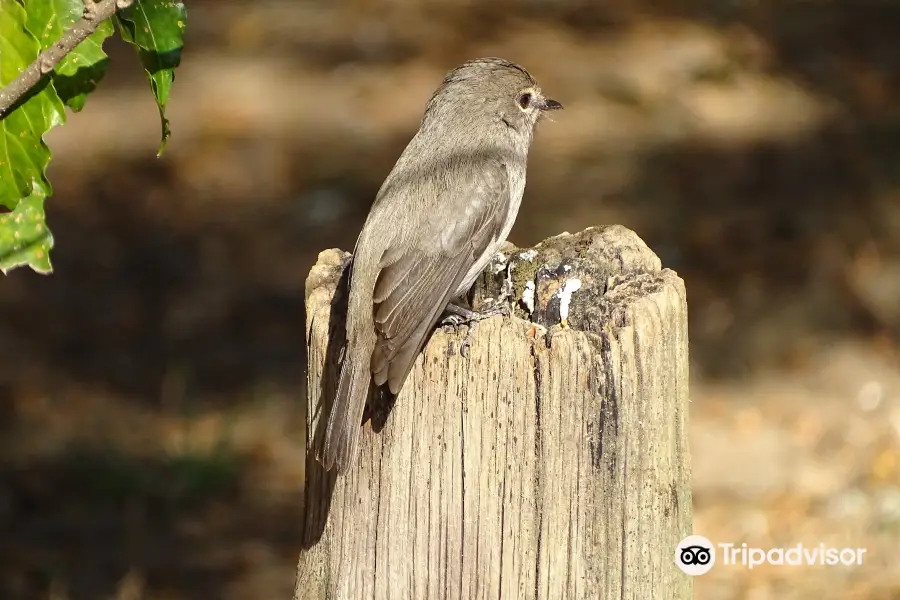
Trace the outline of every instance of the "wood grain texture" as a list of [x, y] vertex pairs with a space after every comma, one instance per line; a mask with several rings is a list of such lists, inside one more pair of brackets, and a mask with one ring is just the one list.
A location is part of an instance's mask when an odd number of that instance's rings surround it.
[[[675, 547], [691, 530], [691, 475], [687, 442], [688, 372], [687, 304], [684, 284], [633, 232], [617, 225], [553, 237], [529, 251], [506, 247], [506, 260], [476, 283], [478, 295], [496, 297], [506, 288], [517, 301], [530, 280], [536, 288], [534, 311], [517, 302], [511, 318], [495, 317], [478, 324], [467, 358], [455, 352], [465, 331], [439, 330], [435, 332], [388, 415], [376, 407], [374, 420], [362, 426], [357, 464], [345, 478], [324, 472], [315, 457], [335, 384], [342, 329], [344, 270], [349, 254], [336, 250], [322, 252], [307, 281], [309, 365], [308, 448], [304, 518], [307, 546], [298, 563], [295, 600], [356, 599], [590, 599], [682, 600], [692, 596], [691, 580], [674, 566]], [[566, 329], [560, 326], [560, 286], [575, 277], [583, 284], [572, 296]]]

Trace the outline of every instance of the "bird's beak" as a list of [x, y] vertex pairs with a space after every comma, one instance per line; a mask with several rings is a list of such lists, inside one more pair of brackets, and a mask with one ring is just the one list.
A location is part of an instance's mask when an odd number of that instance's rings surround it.
[[547, 98], [544, 98], [541, 103], [539, 107], [542, 111], [559, 110], [563, 109], [563, 105], [559, 102], [555, 100]]

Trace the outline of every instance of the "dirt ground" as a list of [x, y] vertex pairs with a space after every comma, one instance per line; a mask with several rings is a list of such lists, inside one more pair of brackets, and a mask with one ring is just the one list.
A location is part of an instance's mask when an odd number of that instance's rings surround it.
[[56, 236], [52, 277], [16, 271], [0, 284], [0, 598], [21, 599], [254, 599], [289, 597], [299, 545], [299, 486], [303, 465], [301, 398], [305, 374], [303, 282], [320, 249], [351, 246], [375, 192], [417, 125], [427, 98], [448, 67], [478, 55], [499, 55], [521, 62], [566, 109], [541, 127], [531, 154], [528, 187], [512, 241], [525, 246], [562, 231], [618, 222], [634, 230], [686, 281], [691, 312], [691, 432], [695, 531], [712, 540], [767, 548], [794, 545], [867, 548], [860, 567], [718, 567], [695, 581], [697, 599], [900, 599], [900, 45], [900, 5], [889, 2], [672, 2], [502, 1], [293, 3], [196, 0], [189, 4], [188, 38], [169, 109], [174, 134], [162, 159], [154, 158], [160, 129], [155, 108], [130, 50], [110, 43], [111, 71], [83, 112], [47, 138], [54, 152], [49, 222]]

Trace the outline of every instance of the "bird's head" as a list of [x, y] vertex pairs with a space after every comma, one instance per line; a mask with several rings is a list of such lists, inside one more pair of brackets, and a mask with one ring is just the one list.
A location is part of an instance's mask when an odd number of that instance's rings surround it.
[[544, 95], [536, 81], [522, 66], [501, 58], [480, 58], [462, 64], [449, 72], [430, 100], [425, 115], [425, 120], [432, 119], [453, 120], [463, 125], [476, 127], [486, 122], [501, 123], [521, 135], [530, 138], [535, 125], [547, 112], [563, 109], [561, 103]]

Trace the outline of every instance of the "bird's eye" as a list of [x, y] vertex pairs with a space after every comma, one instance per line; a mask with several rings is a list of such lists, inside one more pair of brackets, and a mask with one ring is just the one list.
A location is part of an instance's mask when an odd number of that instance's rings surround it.
[[519, 96], [518, 101], [519, 106], [524, 110], [528, 108], [531, 104], [532, 100], [532, 93], [526, 92]]

